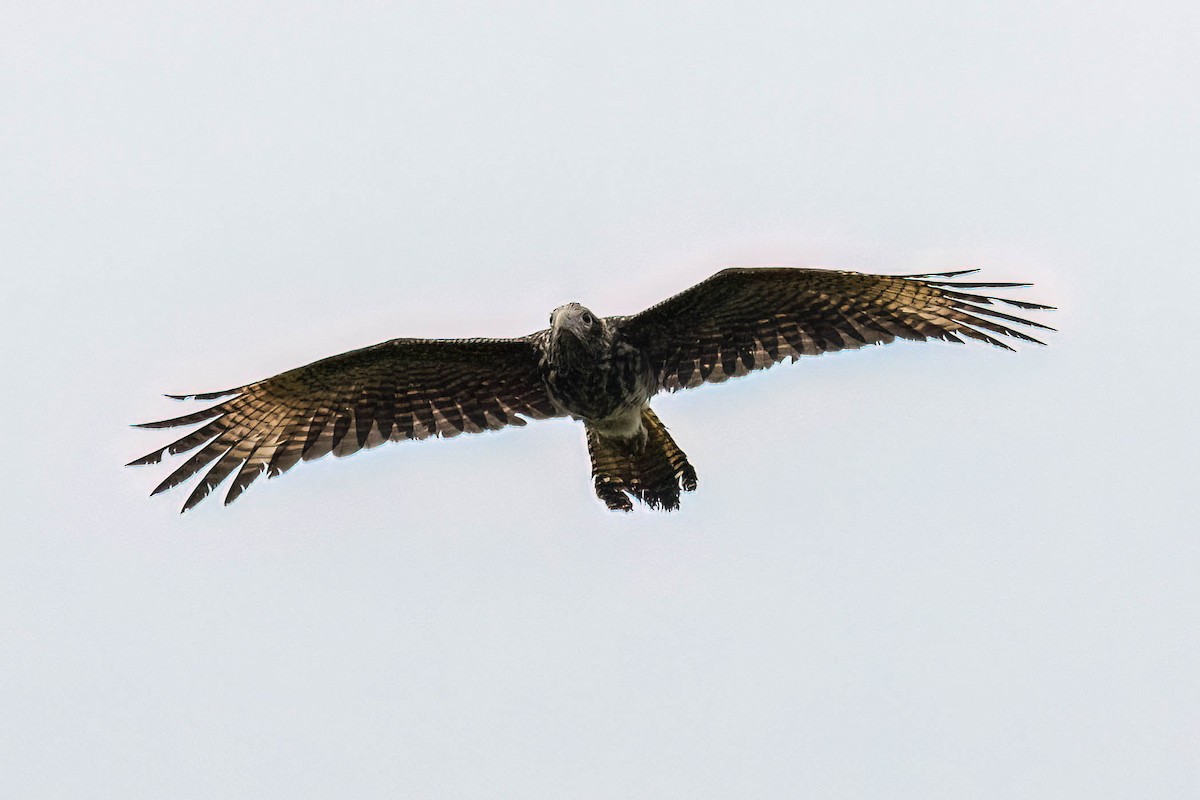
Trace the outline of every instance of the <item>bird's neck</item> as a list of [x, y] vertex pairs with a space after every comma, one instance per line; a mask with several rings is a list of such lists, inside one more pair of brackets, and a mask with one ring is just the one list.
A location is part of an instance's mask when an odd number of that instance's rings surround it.
[[560, 372], [577, 373], [591, 371], [601, 364], [609, 349], [610, 343], [607, 336], [581, 338], [568, 331], [560, 331], [554, 333], [550, 338], [548, 349], [548, 361]]

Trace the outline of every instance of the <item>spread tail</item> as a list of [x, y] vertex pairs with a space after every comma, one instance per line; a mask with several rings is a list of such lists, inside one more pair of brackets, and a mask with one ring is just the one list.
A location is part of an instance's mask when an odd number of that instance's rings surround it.
[[695, 470], [653, 411], [646, 407], [642, 412], [642, 420], [647, 436], [643, 447], [639, 438], [628, 440], [603, 437], [590, 424], [586, 425], [587, 440], [596, 494], [612, 510], [632, 511], [631, 497], [637, 499], [656, 509], [671, 511], [679, 508], [681, 491], [694, 491], [697, 485]]

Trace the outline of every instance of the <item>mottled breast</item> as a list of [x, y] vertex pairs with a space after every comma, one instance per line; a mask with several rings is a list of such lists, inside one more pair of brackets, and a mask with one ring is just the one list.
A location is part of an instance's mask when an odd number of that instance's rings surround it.
[[648, 360], [642, 351], [624, 342], [616, 341], [593, 362], [584, 364], [558, 365], [543, 359], [542, 373], [550, 398], [567, 413], [577, 418], [595, 421], [628, 414], [633, 409], [640, 409], [654, 393], [655, 384]]

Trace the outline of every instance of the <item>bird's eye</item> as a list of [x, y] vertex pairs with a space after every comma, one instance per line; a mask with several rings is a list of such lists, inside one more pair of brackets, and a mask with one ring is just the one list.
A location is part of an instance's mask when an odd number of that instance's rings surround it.
[[585, 325], [590, 326], [594, 323], [594, 319], [592, 315], [588, 312], [584, 312], [581, 316], [581, 320]]

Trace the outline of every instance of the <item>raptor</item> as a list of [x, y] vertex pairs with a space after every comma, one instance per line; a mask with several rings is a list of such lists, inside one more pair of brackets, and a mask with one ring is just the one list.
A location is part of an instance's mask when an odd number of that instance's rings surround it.
[[453, 436], [527, 424], [525, 420], [567, 416], [583, 422], [596, 495], [611, 509], [629, 511], [636, 499], [655, 509], [677, 510], [682, 493], [697, 488], [696, 471], [649, 405], [654, 395], [723, 381], [788, 360], [904, 339], [976, 340], [1011, 350], [1010, 340], [1043, 344], [1020, 328], [1054, 329], [1000, 310], [1004, 305], [1024, 311], [1051, 310], [1050, 306], [980, 293], [1030, 285], [962, 280], [976, 270], [893, 276], [820, 269], [778, 268], [729, 268], [637, 315], [600, 317], [576, 302], [554, 309], [547, 329], [513, 339], [397, 339], [327, 358], [253, 383], [218, 392], [168, 397], [220, 402], [176, 418], [138, 425], [145, 428], [200, 427], [129, 464], [157, 464], [165, 454], [193, 453], [152, 491], [157, 495], [203, 472], [181, 509], [190, 510], [233, 474], [224, 502], [230, 503], [261, 475], [278, 476], [304, 460], [347, 455], [391, 441]]

